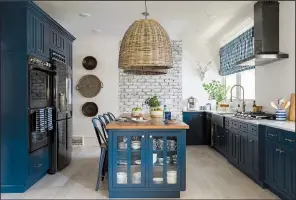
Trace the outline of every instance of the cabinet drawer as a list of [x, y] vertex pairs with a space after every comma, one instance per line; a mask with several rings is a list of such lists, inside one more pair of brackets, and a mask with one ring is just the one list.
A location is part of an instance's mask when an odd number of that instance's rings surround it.
[[246, 133], [248, 132], [248, 125], [243, 123], [239, 123], [239, 130]]
[[267, 127], [266, 130], [266, 135], [265, 135], [266, 137], [276, 141], [279, 141], [279, 131], [277, 129], [269, 127]]
[[296, 134], [293, 132], [286, 131], [282, 130], [280, 130], [280, 140], [281, 144], [285, 144], [289, 145], [296, 146]]
[[233, 121], [231, 119], [230, 123], [230, 127], [235, 129], [239, 129], [239, 122]]
[[41, 174], [45, 173], [49, 168], [49, 160], [48, 147], [46, 147], [38, 150], [29, 155], [29, 174], [32, 180], [33, 179], [38, 178]]
[[229, 119], [225, 118], [225, 128], [229, 128]]
[[253, 134], [251, 135], [257, 136], [258, 134], [257, 130], [257, 126], [252, 125], [248, 125], [248, 133]]

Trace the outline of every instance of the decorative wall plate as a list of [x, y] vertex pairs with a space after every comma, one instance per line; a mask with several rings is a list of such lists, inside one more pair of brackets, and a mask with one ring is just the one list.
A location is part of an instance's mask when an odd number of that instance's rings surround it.
[[85, 116], [89, 117], [93, 117], [97, 115], [98, 113], [98, 109], [97, 105], [93, 102], [86, 102], [82, 107], [82, 112]]
[[83, 97], [90, 98], [95, 97], [100, 91], [102, 87], [103, 89], [103, 84], [97, 76], [93, 75], [84, 75], [79, 81], [78, 85], [76, 86], [76, 90], [78, 90]]
[[82, 62], [83, 67], [87, 70], [92, 70], [96, 68], [97, 64], [97, 60], [92, 56], [88, 56], [84, 58]]

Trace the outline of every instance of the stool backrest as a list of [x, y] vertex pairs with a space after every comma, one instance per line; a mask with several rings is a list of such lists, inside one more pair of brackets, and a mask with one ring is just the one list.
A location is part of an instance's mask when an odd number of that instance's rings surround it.
[[107, 139], [104, 133], [104, 131], [101, 120], [99, 118], [93, 117], [95, 118], [92, 118], [93, 127], [94, 127], [97, 138], [100, 145], [101, 147], [104, 143], [107, 147], [108, 145]]
[[106, 113], [108, 114], [110, 119], [111, 119], [113, 122], [116, 118], [113, 113], [109, 112]]
[[104, 135], [107, 141], [108, 141], [108, 136], [106, 128], [106, 125], [110, 122], [107, 122], [106, 118], [101, 115], [98, 115], [98, 118], [101, 123], [101, 127]]
[[106, 113], [105, 113], [102, 115], [105, 120], [107, 123], [106, 124], [110, 123], [111, 120], [108, 114]]

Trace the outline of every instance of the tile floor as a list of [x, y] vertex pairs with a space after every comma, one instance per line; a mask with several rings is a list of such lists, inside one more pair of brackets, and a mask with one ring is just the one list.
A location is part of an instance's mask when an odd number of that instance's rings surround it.
[[[181, 199], [237, 199], [277, 199], [279, 198], [268, 190], [261, 188], [245, 175], [228, 163], [226, 159], [208, 146], [189, 146], [187, 149], [187, 190], [181, 193]], [[104, 199], [108, 198], [107, 181], [102, 184], [102, 188], [96, 192], [95, 187], [96, 182], [99, 151], [99, 147], [76, 147], [73, 151], [73, 158], [71, 164], [64, 170], [54, 175], [47, 175], [24, 193], [20, 194], [1, 194], [1, 199]]]

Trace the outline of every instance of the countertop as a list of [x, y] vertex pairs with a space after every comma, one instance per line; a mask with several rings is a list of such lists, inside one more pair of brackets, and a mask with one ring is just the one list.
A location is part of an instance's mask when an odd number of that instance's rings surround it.
[[[149, 118], [150, 120], [146, 122], [127, 122], [113, 121], [109, 123], [106, 127], [106, 129], [110, 130], [111, 129], [153, 129], [168, 129], [172, 130], [177, 129], [175, 130], [185, 129], [189, 129], [189, 126], [183, 122], [181, 121], [177, 121], [176, 123], [172, 124], [166, 124], [164, 123], [162, 118], [151, 118], [147, 116], [145, 116], [145, 118]], [[126, 117], [130, 118], [132, 116], [129, 114], [123, 114], [119, 116], [122, 117]]]
[[223, 115], [223, 116], [237, 120], [242, 121], [246, 123], [250, 123], [258, 125], [263, 125], [276, 128], [285, 130], [293, 132], [295, 132], [295, 122], [291, 121], [285, 121], [267, 120], [263, 119], [259, 120], [248, 120], [235, 117], [234, 117], [229, 114], [229, 116], [227, 113], [232, 113], [227, 111], [208, 110], [197, 110], [195, 111], [182, 111], [185, 112], [209, 112], [215, 114], [227, 114], [227, 115]]

